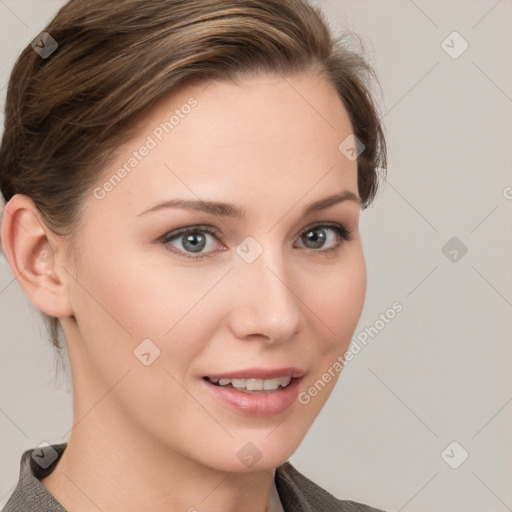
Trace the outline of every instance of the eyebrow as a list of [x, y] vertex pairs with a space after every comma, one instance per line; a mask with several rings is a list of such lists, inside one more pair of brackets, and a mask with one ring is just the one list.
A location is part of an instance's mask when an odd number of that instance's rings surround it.
[[[233, 217], [241, 220], [245, 215], [244, 209], [231, 203], [213, 201], [182, 199], [175, 199], [167, 200], [159, 203], [145, 210], [137, 215], [138, 216], [166, 208], [177, 208], [198, 211], [218, 216]], [[303, 210], [303, 215], [306, 216], [319, 211], [326, 209], [331, 206], [346, 201], [353, 201], [360, 205], [361, 201], [357, 195], [347, 190], [341, 192], [313, 202], [305, 206]]]

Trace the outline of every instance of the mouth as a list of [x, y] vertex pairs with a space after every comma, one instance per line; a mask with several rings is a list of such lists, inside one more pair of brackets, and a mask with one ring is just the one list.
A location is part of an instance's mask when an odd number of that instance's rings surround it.
[[304, 375], [303, 371], [296, 368], [284, 368], [272, 370], [261, 368], [255, 368], [230, 373], [202, 376], [202, 380], [205, 384], [205, 388], [213, 398], [228, 407], [246, 415], [267, 416], [283, 412], [294, 404], [297, 398], [300, 384]]
[[244, 378], [228, 378], [224, 377], [220, 378], [214, 377], [203, 377], [203, 379], [216, 386], [228, 389], [234, 389], [234, 390], [249, 394], [254, 394], [271, 393], [288, 387], [293, 379], [289, 376], [281, 376], [270, 379]]

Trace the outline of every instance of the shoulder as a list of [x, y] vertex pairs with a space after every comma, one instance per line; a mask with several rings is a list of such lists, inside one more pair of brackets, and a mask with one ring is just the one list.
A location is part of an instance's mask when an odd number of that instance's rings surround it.
[[384, 511], [359, 503], [352, 501], [340, 500], [300, 473], [290, 462], [287, 462], [276, 469], [275, 481], [278, 492], [285, 511], [302, 512], [315, 512], [319, 510], [323, 512], [384, 512]]
[[27, 450], [21, 455], [19, 478], [16, 487], [1, 512], [66, 512], [62, 506], [48, 491], [41, 482], [40, 479], [48, 474], [52, 471], [68, 443], [60, 443]]

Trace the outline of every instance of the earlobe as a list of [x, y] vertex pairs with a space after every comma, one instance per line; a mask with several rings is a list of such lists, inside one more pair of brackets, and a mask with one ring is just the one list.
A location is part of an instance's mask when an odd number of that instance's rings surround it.
[[36, 307], [48, 315], [61, 318], [73, 314], [68, 296], [68, 290], [59, 276], [63, 274], [59, 268], [58, 247], [55, 242], [56, 238], [44, 223], [34, 202], [27, 196], [16, 193], [4, 207], [1, 236], [5, 254], [14, 276], [19, 284]]

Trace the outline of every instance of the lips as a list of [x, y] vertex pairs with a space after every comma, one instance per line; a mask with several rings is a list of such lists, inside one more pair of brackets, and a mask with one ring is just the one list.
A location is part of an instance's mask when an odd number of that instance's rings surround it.
[[298, 392], [298, 386], [304, 375], [302, 370], [292, 367], [273, 369], [256, 368], [209, 375], [202, 378], [207, 390], [220, 402], [247, 415], [270, 415], [280, 413], [287, 409], [295, 402]]
[[304, 371], [294, 367], [286, 367], [284, 368], [269, 369], [267, 368], [253, 368], [215, 374], [210, 374], [204, 377], [213, 380], [220, 380], [221, 378], [236, 379], [271, 379], [281, 377], [301, 378], [304, 374]]

